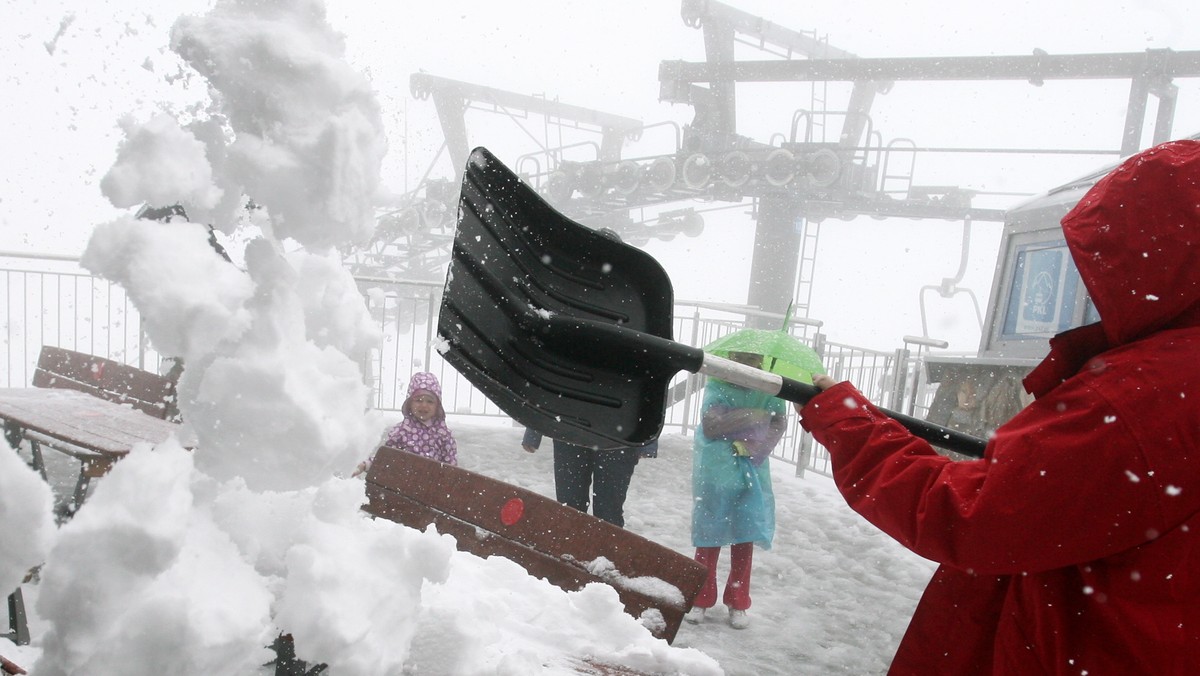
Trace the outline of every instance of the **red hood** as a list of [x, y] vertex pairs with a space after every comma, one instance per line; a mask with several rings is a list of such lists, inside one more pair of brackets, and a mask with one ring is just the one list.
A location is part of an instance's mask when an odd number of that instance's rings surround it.
[[1111, 347], [1128, 343], [1156, 330], [1173, 325], [1185, 315], [1195, 316], [1195, 308], [1200, 300], [1200, 140], [1165, 143], [1133, 156], [1098, 182], [1062, 220], [1064, 234], [1082, 278], [1099, 313], [1105, 334]]

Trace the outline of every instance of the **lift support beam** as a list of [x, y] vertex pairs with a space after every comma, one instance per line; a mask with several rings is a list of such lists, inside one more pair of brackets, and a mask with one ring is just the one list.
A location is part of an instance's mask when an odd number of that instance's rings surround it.
[[660, 81], [693, 82], [731, 81], [742, 82], [847, 81], [917, 80], [932, 81], [979, 80], [1027, 80], [1036, 85], [1052, 79], [1111, 79], [1200, 77], [1200, 51], [1177, 52], [1169, 49], [1150, 49], [1145, 52], [1101, 54], [1052, 55], [1041, 53], [1013, 56], [919, 57], [740, 61], [719, 65], [698, 62], [666, 61], [660, 65]]
[[743, 61], [722, 64], [670, 61], [661, 63], [659, 74], [663, 89], [673, 89], [699, 82], [730, 83], [734, 82], [865, 81], [904, 81], [1025, 80], [1038, 87], [1048, 80], [1127, 79], [1132, 82], [1120, 153], [1127, 156], [1138, 150], [1149, 94], [1157, 95], [1161, 101], [1154, 134], [1154, 143], [1169, 140], [1177, 89], [1170, 81], [1175, 78], [1200, 77], [1200, 51], [1176, 51], [1169, 49], [1149, 49], [1144, 52], [1103, 54], [1052, 55], [1037, 50], [1033, 55], [1002, 56], [867, 58], [816, 59], [777, 61]]
[[470, 149], [464, 116], [466, 111], [473, 104], [491, 105], [496, 112], [525, 114], [532, 113], [555, 119], [561, 124], [582, 128], [593, 127], [601, 133], [600, 160], [619, 160], [621, 146], [626, 137], [637, 137], [644, 125], [638, 120], [559, 102], [536, 96], [519, 94], [491, 87], [454, 80], [423, 73], [410, 75], [410, 89], [415, 98], [422, 99], [432, 97], [438, 112], [451, 160], [460, 182]]
[[[707, 64], [722, 70], [735, 65], [734, 42], [741, 42], [768, 52], [772, 48], [783, 52], [772, 52], [789, 59], [800, 55], [808, 59], [855, 59], [857, 55], [832, 45], [827, 40], [818, 38], [814, 32], [800, 32], [771, 22], [716, 0], [683, 0], [681, 14], [686, 26], [703, 29]], [[736, 132], [736, 97], [734, 87], [736, 80], [724, 79], [708, 79], [708, 89], [694, 83], [703, 80], [669, 82], [661, 78], [660, 101], [693, 105], [697, 110], [697, 119], [692, 125], [697, 131], [719, 139], [732, 137]], [[860, 80], [855, 82], [839, 142], [843, 146], [852, 148], [859, 144], [866, 127], [867, 114], [877, 93], [888, 91], [892, 82]]]

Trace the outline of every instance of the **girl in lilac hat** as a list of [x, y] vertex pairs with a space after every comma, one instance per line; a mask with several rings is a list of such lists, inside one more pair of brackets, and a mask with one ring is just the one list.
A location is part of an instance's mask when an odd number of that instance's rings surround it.
[[[457, 447], [452, 433], [446, 424], [446, 415], [441, 402], [441, 387], [434, 373], [422, 372], [413, 376], [408, 387], [408, 396], [401, 408], [404, 420], [389, 430], [384, 445], [401, 449], [448, 464], [457, 465]], [[372, 458], [359, 464], [354, 476], [364, 473], [369, 469]]]

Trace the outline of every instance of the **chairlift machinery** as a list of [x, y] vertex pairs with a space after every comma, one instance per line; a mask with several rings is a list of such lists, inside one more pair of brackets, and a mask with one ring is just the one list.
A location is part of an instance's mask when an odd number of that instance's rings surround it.
[[[458, 189], [470, 147], [465, 114], [472, 110], [505, 115], [519, 124], [536, 115], [549, 127], [568, 128], [600, 138], [566, 145], [552, 145], [549, 131], [541, 139], [530, 129], [523, 130], [539, 149], [518, 158], [513, 165], [559, 208], [592, 227], [611, 227], [634, 245], [644, 244], [650, 236], [669, 239], [681, 233], [698, 237], [704, 223], [694, 207], [663, 209], [651, 218], [632, 219], [631, 210], [659, 204], [668, 205], [697, 197], [697, 191], [676, 187], [676, 166], [669, 156], [641, 164], [620, 158], [625, 140], [639, 138], [645, 129], [641, 121], [531, 95], [526, 95], [419, 72], [410, 77], [410, 90], [415, 98], [434, 100], [445, 140], [418, 187], [379, 214], [376, 236], [365, 250], [354, 255], [351, 265], [359, 275], [438, 279], [449, 256], [449, 246], [453, 236], [453, 210], [458, 201]], [[444, 152], [455, 174], [453, 179], [430, 178], [429, 174]]]
[[[1054, 55], [1038, 50], [1024, 56], [864, 58], [838, 48], [816, 33], [790, 30], [715, 0], [683, 0], [681, 14], [685, 25], [703, 30], [705, 62], [664, 61], [659, 65], [660, 100], [693, 106], [693, 121], [676, 132], [672, 150], [650, 157], [622, 158], [623, 144], [658, 126], [594, 110], [421, 73], [410, 77], [413, 96], [435, 101], [455, 179], [424, 179], [405, 204], [382, 215], [376, 241], [358, 265], [366, 273], [395, 275], [407, 268], [429, 277], [447, 260], [457, 188], [470, 146], [465, 116], [472, 108], [521, 118], [536, 113], [552, 124], [598, 134], [600, 140], [553, 147], [546, 138], [535, 152], [515, 159], [514, 168], [564, 214], [593, 227], [611, 227], [636, 246], [652, 236], [699, 235], [704, 226], [700, 209], [678, 205], [698, 201], [736, 205], [751, 200], [755, 237], [747, 304], [781, 316], [794, 298], [796, 316], [807, 317], [820, 223], [829, 218], [848, 220], [858, 217], [961, 220], [965, 250], [973, 222], [1006, 222], [1006, 210], [974, 206], [977, 193], [957, 186], [922, 186], [913, 184], [915, 157], [922, 152], [1014, 152], [997, 148], [922, 148], [904, 138], [885, 143], [869, 115], [874, 100], [904, 81], [1026, 81], [1037, 87], [1050, 80], [1128, 79], [1130, 86], [1119, 149], [1091, 151], [1020, 150], [1028, 154], [1063, 152], [1124, 156], [1139, 151], [1151, 96], [1157, 99], [1151, 144], [1171, 138], [1178, 89], [1172, 80], [1200, 76], [1200, 53], [1153, 49], [1140, 53]], [[763, 141], [739, 135], [736, 115], [738, 83], [806, 83], [812, 84], [811, 106], [794, 112], [790, 128]], [[844, 110], [830, 109], [825, 87], [835, 81], [853, 85]], [[963, 292], [960, 274], [921, 290], [922, 317], [926, 291], [948, 297]], [[776, 57], [769, 60], [735, 60], [734, 47], [739, 41]], [[397, 236], [407, 238], [406, 247], [391, 247]]]

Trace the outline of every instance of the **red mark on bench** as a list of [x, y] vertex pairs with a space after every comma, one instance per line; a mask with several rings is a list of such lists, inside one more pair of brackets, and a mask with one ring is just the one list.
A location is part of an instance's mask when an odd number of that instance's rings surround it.
[[502, 523], [507, 526], [511, 526], [520, 521], [524, 513], [524, 502], [519, 498], [512, 498], [505, 503], [500, 512], [500, 518]]

